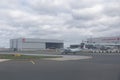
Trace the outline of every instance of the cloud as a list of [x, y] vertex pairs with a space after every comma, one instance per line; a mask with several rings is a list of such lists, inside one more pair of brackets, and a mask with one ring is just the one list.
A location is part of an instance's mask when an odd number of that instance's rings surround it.
[[113, 35], [114, 36], [118, 36], [120, 33], [120, 9], [119, 11], [120, 5], [120, 0], [1, 0], [0, 5], [0, 31], [1, 37], [0, 42], [1, 46], [0, 47], [9, 47], [9, 39], [22, 37], [41, 38], [45, 38], [50, 39], [48, 38], [57, 39], [61, 39], [65, 40], [65, 45], [67, 45], [73, 43], [79, 43], [83, 40], [87, 38], [92, 36], [95, 37], [105, 36], [109, 36]]

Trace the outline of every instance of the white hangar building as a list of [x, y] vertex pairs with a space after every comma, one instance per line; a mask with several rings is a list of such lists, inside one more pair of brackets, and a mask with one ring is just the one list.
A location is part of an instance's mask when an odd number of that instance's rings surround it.
[[10, 49], [16, 51], [23, 51], [27, 50], [26, 51], [33, 50], [37, 50], [52, 49], [59, 49], [64, 47], [64, 45], [63, 40], [59, 40], [49, 39], [40, 39], [26, 38], [18, 38], [16, 39], [11, 39], [10, 42]]

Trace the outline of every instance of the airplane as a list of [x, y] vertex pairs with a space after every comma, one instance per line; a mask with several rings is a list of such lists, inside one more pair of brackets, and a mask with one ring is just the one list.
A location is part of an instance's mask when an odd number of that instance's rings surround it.
[[83, 49], [79, 48], [66, 48], [68, 49], [63, 49], [61, 52], [61, 54], [66, 54], [71, 53], [76, 54], [76, 53], [81, 51]]

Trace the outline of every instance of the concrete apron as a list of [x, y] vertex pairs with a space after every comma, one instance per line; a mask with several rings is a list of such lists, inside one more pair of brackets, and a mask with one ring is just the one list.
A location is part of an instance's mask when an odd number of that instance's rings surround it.
[[77, 56], [69, 55], [66, 55], [62, 56], [62, 58], [48, 58], [44, 60], [49, 60], [62, 61], [75, 60], [87, 59], [91, 59], [93, 57], [89, 56]]
[[9, 61], [11, 59], [0, 59], [0, 63], [1, 62]]
[[[62, 58], [46, 58], [43, 60], [51, 60], [58, 61], [62, 61], [75, 60], [87, 59], [91, 59], [93, 57], [89, 56], [79, 56], [67, 55], [56, 55], [58, 56], [62, 56]], [[11, 60], [12, 59], [0, 59], [0, 62], [3, 62]], [[55, 55], [54, 54], [54, 56], [55, 56]]]

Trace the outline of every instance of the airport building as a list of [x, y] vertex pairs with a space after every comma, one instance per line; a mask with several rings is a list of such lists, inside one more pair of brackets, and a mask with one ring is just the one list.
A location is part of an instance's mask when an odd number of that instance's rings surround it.
[[16, 51], [27, 51], [38, 50], [53, 49], [59, 49], [64, 47], [64, 45], [63, 40], [59, 40], [49, 39], [39, 39], [25, 38], [20, 38], [16, 39], [11, 39], [10, 42], [10, 49]]
[[111, 48], [120, 49], [120, 36], [116, 36], [118, 37], [105, 37], [93, 38], [89, 38], [85, 41], [83, 42], [85, 43], [87, 48], [92, 48], [90, 47], [95, 48], [107, 47]]
[[82, 46], [79, 44], [73, 44], [69, 46], [71, 47], [69, 48], [80, 48]]
[[74, 44], [70, 45], [70, 48], [79, 48], [84, 49], [85, 47], [85, 43], [81, 42], [83, 43], [78, 44]]

